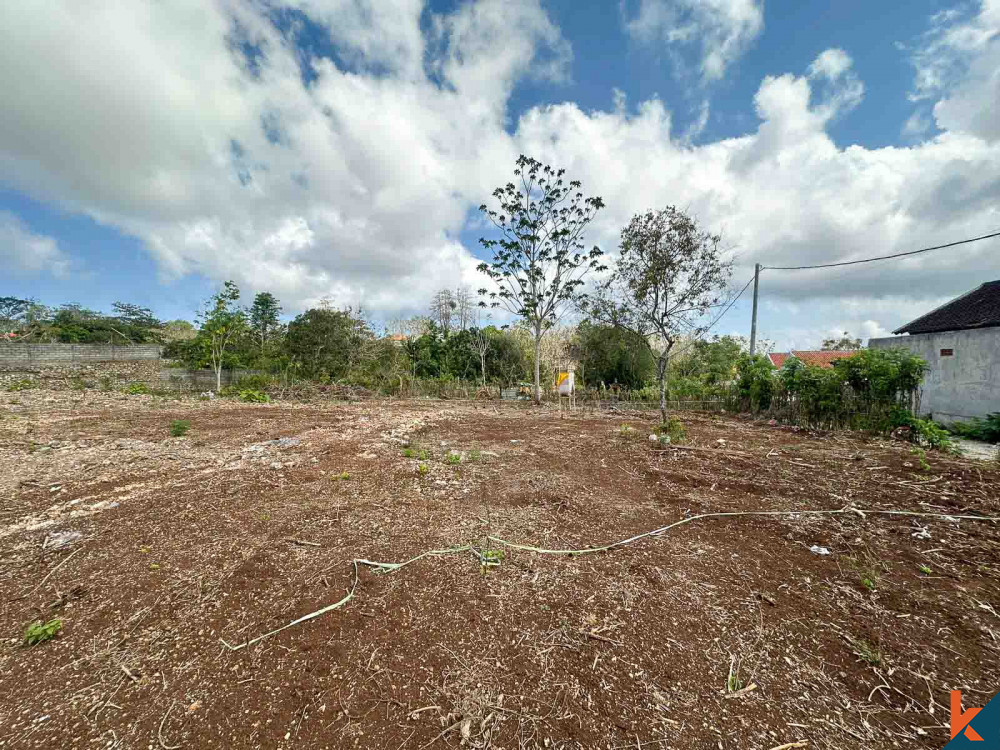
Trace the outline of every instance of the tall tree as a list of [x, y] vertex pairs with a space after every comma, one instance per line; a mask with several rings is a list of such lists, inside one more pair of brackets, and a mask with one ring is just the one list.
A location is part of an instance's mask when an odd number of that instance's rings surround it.
[[858, 351], [862, 349], [862, 339], [853, 337], [845, 330], [840, 338], [835, 338], [825, 339], [822, 344], [822, 351]]
[[450, 333], [452, 326], [452, 321], [458, 306], [453, 294], [450, 289], [445, 288], [438, 291], [432, 299], [430, 312], [430, 316], [445, 334]]
[[20, 329], [25, 322], [25, 318], [31, 304], [31, 300], [18, 298], [11, 296], [0, 297], [0, 333], [5, 334], [12, 333]]
[[216, 390], [221, 392], [221, 375], [227, 352], [232, 346], [235, 340], [246, 328], [246, 315], [237, 305], [240, 295], [237, 285], [232, 281], [226, 281], [222, 289], [206, 301], [205, 307], [198, 316], [201, 325], [200, 334], [204, 339], [208, 352], [211, 365], [216, 375]]
[[726, 295], [733, 264], [722, 257], [721, 238], [702, 229], [694, 219], [671, 205], [662, 211], [636, 215], [622, 231], [619, 256], [612, 274], [600, 287], [596, 295], [585, 301], [585, 308], [595, 319], [630, 331], [646, 346], [656, 359], [661, 419], [667, 421], [666, 390], [669, 361], [672, 349], [681, 337], [701, 337], [708, 328], [706, 317], [710, 309], [720, 303]]
[[256, 295], [248, 312], [250, 327], [256, 340], [259, 344], [261, 353], [263, 353], [269, 339], [279, 326], [279, 317], [282, 310], [278, 300], [269, 292], [261, 292]]
[[556, 170], [522, 154], [517, 161], [514, 173], [519, 184], [512, 182], [495, 190], [493, 196], [499, 204], [499, 210], [489, 208], [485, 203], [480, 208], [499, 232], [500, 238], [480, 238], [480, 244], [493, 255], [491, 261], [481, 263], [478, 267], [495, 285], [495, 290], [479, 289], [480, 295], [488, 296], [490, 308], [501, 308], [525, 320], [530, 327], [534, 340], [534, 390], [536, 404], [541, 402], [540, 371], [541, 343], [544, 332], [555, 323], [567, 306], [579, 297], [584, 275], [591, 270], [604, 270], [598, 261], [602, 253], [595, 245], [589, 252], [584, 249], [583, 235], [588, 225], [605, 203], [600, 197], [584, 197], [579, 181], [564, 182], [564, 169]]
[[470, 328], [473, 324], [475, 304], [471, 290], [466, 287], [460, 287], [454, 291], [455, 311], [458, 328], [464, 330]]

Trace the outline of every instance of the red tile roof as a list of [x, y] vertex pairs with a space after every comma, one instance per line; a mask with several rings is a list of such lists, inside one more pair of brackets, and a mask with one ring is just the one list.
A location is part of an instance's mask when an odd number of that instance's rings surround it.
[[857, 351], [817, 351], [793, 350], [789, 353], [773, 353], [769, 355], [772, 363], [775, 367], [780, 369], [789, 358], [794, 356], [807, 364], [831, 369], [834, 361], [850, 357], [858, 353]]

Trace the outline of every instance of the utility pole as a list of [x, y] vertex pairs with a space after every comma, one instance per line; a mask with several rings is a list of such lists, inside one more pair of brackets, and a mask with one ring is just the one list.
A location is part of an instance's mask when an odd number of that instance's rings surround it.
[[752, 358], [755, 354], [756, 346], [757, 312], [758, 304], [758, 294], [759, 276], [761, 268], [760, 264], [756, 262], [755, 266], [754, 285], [752, 311], [752, 319], [750, 343], [750, 355]]

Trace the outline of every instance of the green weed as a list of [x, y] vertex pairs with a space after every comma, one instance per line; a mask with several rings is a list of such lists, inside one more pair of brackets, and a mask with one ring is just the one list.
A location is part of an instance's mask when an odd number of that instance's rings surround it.
[[139, 382], [131, 382], [125, 388], [124, 392], [129, 395], [147, 395], [151, 393], [150, 388], [145, 383]]
[[190, 428], [190, 422], [187, 420], [175, 420], [170, 423], [170, 434], [174, 437], [181, 437], [185, 435]]
[[660, 424], [658, 431], [662, 442], [663, 437], [669, 438], [669, 443], [682, 443], [686, 436], [686, 429], [683, 423], [677, 417], [669, 417], [667, 421]]
[[23, 641], [26, 646], [30, 647], [52, 639], [62, 628], [62, 622], [57, 618], [43, 624], [41, 621], [33, 622], [26, 628]]
[[238, 397], [240, 401], [250, 403], [270, 403], [271, 400], [269, 395], [258, 390], [247, 389], [239, 391]]
[[919, 571], [925, 575], [931, 575], [933, 571], [929, 566], [925, 565], [919, 565]]
[[870, 644], [865, 640], [854, 640], [848, 639], [853, 651], [860, 659], [873, 666], [879, 666], [882, 662], [883, 656], [878, 646]]
[[450, 465], [457, 465], [461, 463], [461, 458], [460, 454], [453, 453], [449, 453], [446, 457], [446, 462]]
[[485, 550], [480, 555], [481, 566], [485, 571], [493, 567], [499, 567], [504, 559], [504, 552], [501, 550]]
[[411, 448], [405, 448], [402, 452], [402, 456], [405, 458], [414, 458], [416, 452]]
[[425, 475], [428, 473], [429, 469], [427, 464], [422, 462], [419, 466], [418, 470], [421, 475]]
[[480, 449], [472, 449], [469, 453], [469, 461], [477, 461], [481, 460], [482, 456]]
[[37, 387], [36, 383], [30, 379], [23, 379], [14, 381], [8, 384], [6, 388], [6, 392], [16, 392], [30, 390]]

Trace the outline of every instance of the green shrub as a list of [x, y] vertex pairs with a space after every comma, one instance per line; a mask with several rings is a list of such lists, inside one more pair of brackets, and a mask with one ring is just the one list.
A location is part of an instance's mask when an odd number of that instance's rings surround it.
[[125, 393], [129, 395], [147, 395], [151, 393], [150, 388], [145, 383], [139, 382], [130, 382], [125, 389]]
[[676, 417], [670, 416], [667, 421], [660, 424], [658, 431], [661, 438], [668, 437], [670, 442], [674, 444], [682, 442], [686, 436], [686, 429], [682, 421]]
[[247, 389], [247, 390], [240, 390], [238, 397], [240, 401], [251, 403], [269, 403], [271, 400], [269, 395], [258, 390]]
[[960, 437], [992, 443], [1000, 443], [1000, 412], [990, 414], [984, 419], [975, 418], [968, 422], [957, 422], [950, 426], [950, 431]]
[[34, 389], [38, 386], [32, 379], [21, 379], [8, 384], [6, 388], [7, 392], [16, 392]]
[[173, 420], [170, 425], [170, 434], [174, 437], [181, 437], [185, 435], [190, 428], [190, 422], [187, 420]]
[[763, 355], [756, 355], [752, 357], [744, 353], [737, 361], [737, 389], [742, 400], [747, 404], [751, 411], [765, 410], [770, 407], [776, 388], [776, 382], [774, 376], [774, 368], [769, 359]]
[[62, 627], [61, 621], [57, 618], [43, 624], [41, 621], [33, 622], [26, 628], [23, 641], [25, 645], [30, 647], [49, 640], [55, 637]]

